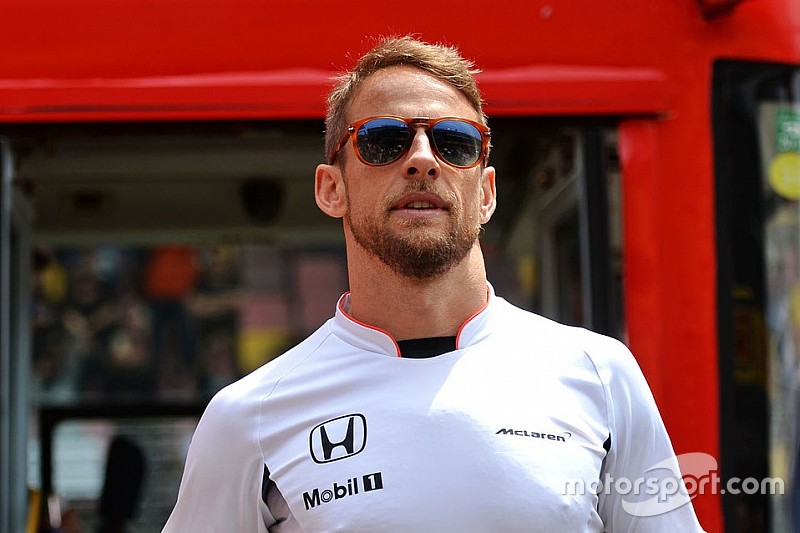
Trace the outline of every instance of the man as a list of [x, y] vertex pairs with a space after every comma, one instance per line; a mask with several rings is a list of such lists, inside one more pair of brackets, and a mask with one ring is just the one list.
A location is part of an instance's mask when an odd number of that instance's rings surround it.
[[611, 479], [677, 480], [680, 475], [671, 445], [647, 385], [632, 356], [619, 342], [587, 331], [558, 324], [516, 308], [495, 295], [487, 280], [477, 236], [495, 211], [495, 170], [486, 164], [490, 137], [471, 67], [454, 49], [429, 45], [407, 37], [386, 39], [362, 58], [330, 95], [325, 146], [329, 163], [317, 166], [315, 190], [317, 204], [326, 214], [343, 220], [351, 291], [339, 300], [335, 316], [298, 346], [218, 394], [209, 405], [193, 438], [177, 504], [164, 531], [273, 532], [498, 532], [701, 531], [686, 495], [628, 494], [615, 490]]

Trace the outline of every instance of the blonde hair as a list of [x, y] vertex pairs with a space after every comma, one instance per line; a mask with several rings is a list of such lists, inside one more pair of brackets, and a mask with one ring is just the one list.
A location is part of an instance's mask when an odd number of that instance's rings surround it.
[[347, 126], [345, 122], [346, 110], [356, 91], [368, 77], [380, 70], [393, 66], [406, 65], [421, 69], [450, 84], [463, 94], [478, 114], [482, 123], [486, 124], [487, 120], [482, 110], [482, 99], [474, 77], [480, 70], [476, 69], [473, 62], [463, 58], [455, 47], [441, 44], [430, 44], [408, 36], [383, 37], [374, 48], [361, 57], [353, 69], [337, 78], [337, 83], [327, 98], [327, 108], [325, 140], [325, 149], [326, 161], [330, 159], [338, 143], [344, 135]]

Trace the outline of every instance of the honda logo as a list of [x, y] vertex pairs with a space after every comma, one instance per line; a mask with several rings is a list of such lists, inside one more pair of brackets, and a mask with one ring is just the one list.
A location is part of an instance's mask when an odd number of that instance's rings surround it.
[[367, 430], [365, 417], [361, 414], [349, 414], [329, 420], [318, 425], [311, 430], [309, 443], [312, 459], [317, 463], [322, 464], [353, 456], [363, 451], [366, 444]]

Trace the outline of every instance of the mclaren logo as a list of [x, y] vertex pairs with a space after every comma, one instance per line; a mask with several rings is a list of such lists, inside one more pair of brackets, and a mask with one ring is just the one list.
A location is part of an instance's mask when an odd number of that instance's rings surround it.
[[569, 432], [563, 432], [559, 434], [553, 434], [549, 433], [525, 430], [517, 430], [509, 428], [503, 428], [496, 432], [497, 435], [509, 435], [532, 438], [548, 440], [560, 442], [565, 442], [573, 435]]
[[329, 420], [318, 425], [312, 429], [309, 438], [310, 453], [314, 461], [319, 464], [327, 463], [353, 456], [363, 451], [366, 445], [367, 432], [366, 419], [363, 414], [349, 414]]

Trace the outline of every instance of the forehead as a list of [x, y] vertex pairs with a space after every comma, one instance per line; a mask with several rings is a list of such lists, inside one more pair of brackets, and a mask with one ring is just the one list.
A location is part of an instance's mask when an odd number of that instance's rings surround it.
[[407, 117], [425, 116], [430, 117], [454, 116], [476, 120], [481, 119], [464, 95], [450, 84], [418, 68], [407, 66], [393, 66], [378, 71], [366, 79], [355, 93], [350, 103], [347, 114], [348, 122], [375, 115], [397, 115]]

